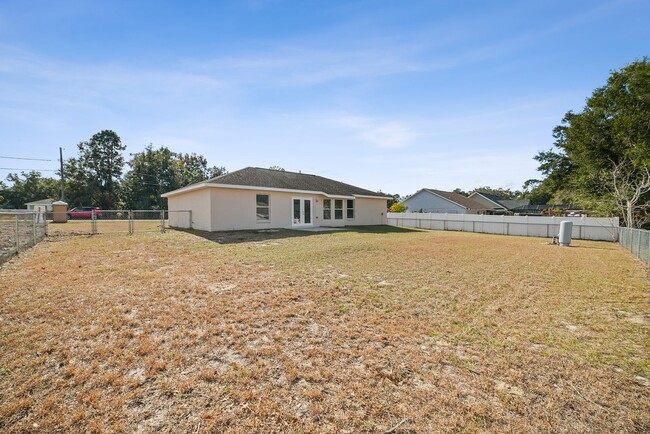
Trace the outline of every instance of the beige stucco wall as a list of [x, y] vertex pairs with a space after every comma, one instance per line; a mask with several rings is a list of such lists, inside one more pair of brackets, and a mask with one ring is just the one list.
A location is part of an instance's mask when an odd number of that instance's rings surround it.
[[386, 224], [387, 200], [382, 199], [355, 198], [355, 220], [346, 220], [346, 225], [350, 226], [359, 225], [379, 225]]
[[[313, 226], [320, 226], [322, 217], [322, 195], [255, 190], [221, 188], [211, 188], [212, 231], [280, 228], [292, 228], [292, 199], [297, 198], [312, 199], [312, 218]], [[256, 194], [268, 194], [270, 206], [270, 220], [256, 220]]]
[[192, 210], [192, 228], [207, 231], [211, 231], [211, 209], [210, 204], [211, 198], [209, 189], [201, 189], [172, 196], [168, 198], [169, 220], [170, 227], [185, 227], [188, 217], [186, 213], [179, 213], [174, 211], [181, 211]]
[[[318, 194], [298, 193], [213, 187], [179, 194], [168, 198], [169, 211], [186, 210], [191, 210], [195, 229], [210, 231], [244, 230], [257, 229], [285, 228], [290, 229], [295, 227], [292, 223], [292, 202], [294, 198], [306, 198], [312, 200], [312, 226], [334, 226], [373, 225], [386, 224], [386, 199], [355, 198], [355, 219], [347, 219], [344, 199], [343, 220], [323, 220], [323, 195]], [[270, 220], [256, 220], [256, 194], [268, 194], [270, 205]], [[174, 213], [170, 212], [170, 224], [174, 227]], [[334, 199], [332, 199], [332, 217], [334, 217]]]

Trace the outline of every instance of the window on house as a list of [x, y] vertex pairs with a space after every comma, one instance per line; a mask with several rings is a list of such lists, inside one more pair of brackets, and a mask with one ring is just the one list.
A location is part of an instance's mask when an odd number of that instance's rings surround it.
[[256, 216], [257, 220], [261, 220], [262, 221], [270, 219], [269, 195], [263, 194], [256, 194]]
[[354, 219], [354, 200], [348, 199], [347, 202], [347, 219]]
[[335, 202], [335, 209], [334, 216], [335, 220], [342, 220], [343, 218], [343, 200], [341, 199], [336, 199]]
[[326, 220], [331, 220], [331, 199], [324, 199], [323, 202], [323, 219]]

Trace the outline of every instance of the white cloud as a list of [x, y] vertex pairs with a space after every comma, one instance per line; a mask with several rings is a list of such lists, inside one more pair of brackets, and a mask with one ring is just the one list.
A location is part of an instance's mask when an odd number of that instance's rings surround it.
[[352, 132], [354, 137], [361, 143], [384, 149], [403, 148], [408, 146], [414, 142], [418, 136], [416, 132], [410, 127], [403, 122], [392, 120], [380, 120], [369, 117], [348, 115], [346, 116], [336, 116], [332, 118], [324, 117], [326, 123], [341, 127]]

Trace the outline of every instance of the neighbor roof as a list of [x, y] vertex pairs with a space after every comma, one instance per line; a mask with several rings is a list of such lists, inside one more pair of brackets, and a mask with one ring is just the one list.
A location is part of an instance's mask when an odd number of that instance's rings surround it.
[[51, 199], [44, 199], [40, 200], [31, 202], [25, 203], [25, 205], [50, 205], [55, 200]]
[[[223, 185], [256, 187], [276, 189], [320, 192], [334, 196], [369, 196], [386, 199], [386, 195], [316, 175], [252, 167], [248, 167], [237, 171], [219, 176], [194, 185], [214, 186]], [[182, 189], [167, 193], [163, 196], [193, 187], [189, 186]]]
[[526, 199], [516, 199], [512, 200], [500, 200], [499, 203], [509, 210], [511, 210], [521, 208], [525, 208], [530, 205], [530, 200]]
[[485, 209], [485, 206], [478, 202], [458, 193], [426, 188], [425, 190], [442, 197], [463, 207], [467, 209], [480, 210]]
[[499, 202], [503, 200], [503, 198], [497, 195], [492, 194], [477, 190], [477, 191], [473, 192], [479, 194], [490, 200], [494, 202], [501, 203]]

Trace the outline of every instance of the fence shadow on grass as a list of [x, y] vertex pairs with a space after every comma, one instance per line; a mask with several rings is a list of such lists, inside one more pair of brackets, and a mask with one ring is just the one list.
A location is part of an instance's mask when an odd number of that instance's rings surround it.
[[211, 232], [189, 229], [173, 229], [175, 230], [191, 234], [215, 242], [222, 244], [244, 243], [251, 242], [261, 242], [271, 240], [283, 239], [299, 237], [308, 237], [341, 232], [348, 232], [374, 234], [409, 233], [417, 233], [422, 231], [417, 229], [390, 226], [386, 225], [376, 225], [374, 226], [361, 226], [347, 227], [334, 230], [330, 230], [326, 229], [322, 231], [312, 230], [276, 229], [252, 230], [228, 231]]
[[[617, 248], [617, 243], [611, 242], [601, 241], [599, 242], [603, 244], [602, 245], [594, 246], [587, 246], [574, 243], [570, 245], [571, 250], [572, 249], [581, 249], [604, 250], [616, 250]], [[604, 244], [607, 243], [609, 244]]]

